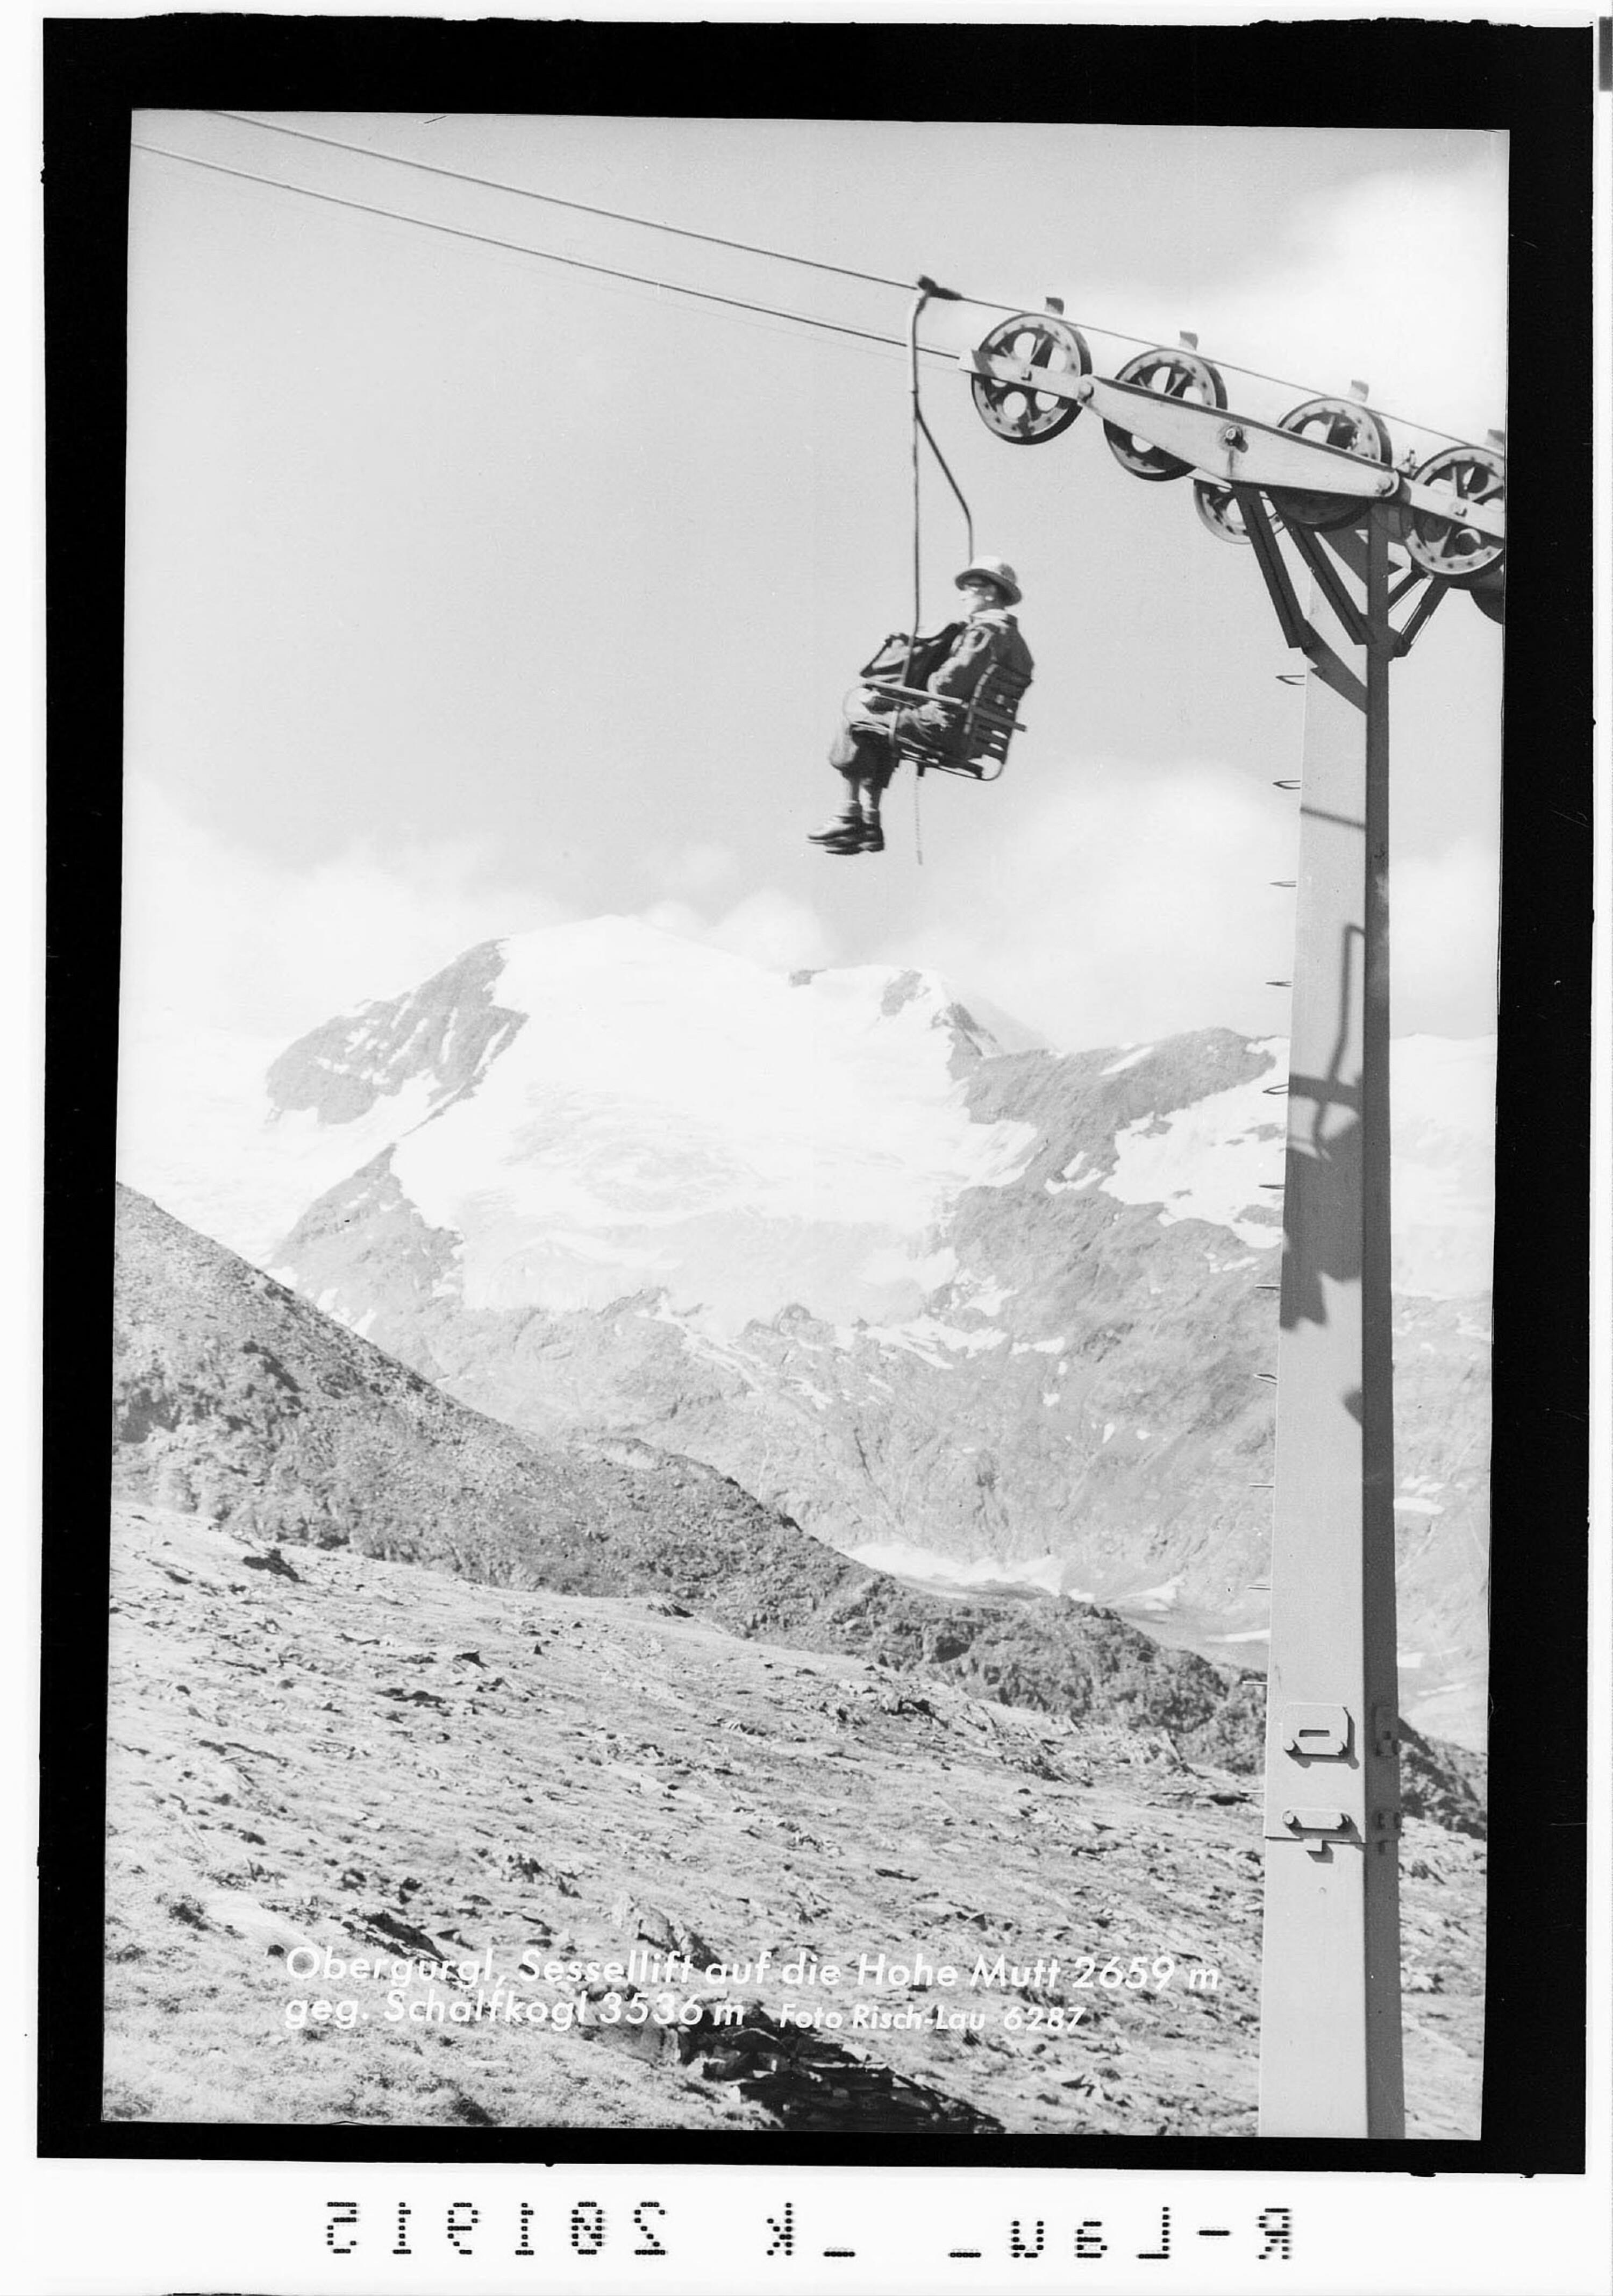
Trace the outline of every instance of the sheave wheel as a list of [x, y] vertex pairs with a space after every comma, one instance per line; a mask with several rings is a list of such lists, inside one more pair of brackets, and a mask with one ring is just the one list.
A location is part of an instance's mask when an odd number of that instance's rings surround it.
[[1415, 482], [1450, 494], [1451, 516], [1412, 508], [1404, 512], [1404, 539], [1406, 551], [1419, 567], [1459, 586], [1494, 588], [1504, 555], [1505, 543], [1462, 522], [1462, 505], [1475, 502], [1502, 508], [1505, 497], [1505, 458], [1494, 448], [1457, 445], [1436, 455], [1415, 472]]
[[[1074, 423], [1082, 410], [1079, 403], [1013, 381], [977, 375], [970, 380], [976, 406], [990, 430], [1011, 444], [1036, 444], [1053, 439]], [[1015, 317], [995, 327], [977, 348], [983, 354], [1075, 376], [1091, 373], [1092, 362], [1086, 343], [1076, 328], [1052, 315], [1025, 315]]]
[[[1222, 378], [1214, 366], [1186, 348], [1148, 350], [1128, 362], [1113, 379], [1118, 383], [1148, 390], [1164, 397], [1215, 408], [1224, 408], [1227, 400]], [[1103, 430], [1111, 452], [1130, 474], [1150, 481], [1166, 481], [1187, 475], [1192, 464], [1152, 445], [1144, 436], [1134, 433], [1120, 425], [1106, 422]]]
[[[1242, 510], [1229, 485], [1203, 479], [1193, 481], [1194, 507], [1203, 525], [1220, 540], [1236, 544], [1247, 544], [1250, 541]], [[1280, 526], [1281, 518], [1273, 521]]]
[[[1388, 430], [1378, 415], [1359, 401], [1321, 398], [1305, 403], [1280, 419], [1280, 429], [1370, 462], [1386, 465], [1393, 458]], [[1287, 521], [1322, 531], [1356, 523], [1369, 497], [1364, 493], [1360, 501], [1322, 493], [1286, 492], [1273, 498]]]

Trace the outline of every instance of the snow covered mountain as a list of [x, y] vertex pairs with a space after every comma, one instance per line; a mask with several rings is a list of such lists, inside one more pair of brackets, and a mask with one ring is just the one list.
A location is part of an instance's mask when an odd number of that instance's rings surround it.
[[[1258, 1657], [1269, 1511], [1274, 1300], [1280, 1218], [1265, 1184], [1282, 1174], [1281, 1045], [1214, 1030], [1118, 1051], [1007, 1051], [935, 975], [872, 966], [786, 977], [637, 924], [608, 919], [481, 945], [411, 993], [334, 1018], [277, 1054], [221, 1041], [134, 1045], [127, 1054], [119, 1175], [189, 1223], [239, 1250], [464, 1401], [536, 1433], [637, 1438], [707, 1460], [843, 1550], [937, 1582], [1035, 1583], [1109, 1602], [1216, 1657]], [[1450, 1735], [1470, 1725], [1482, 1662], [1492, 1046], [1407, 1039], [1395, 1048], [1397, 1386], [1405, 1705]]]

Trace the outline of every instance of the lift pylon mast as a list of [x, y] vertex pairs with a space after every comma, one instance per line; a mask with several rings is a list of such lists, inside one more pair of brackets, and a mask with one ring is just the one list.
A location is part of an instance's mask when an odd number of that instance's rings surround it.
[[[1287, 1128], [1265, 1800], [1265, 1879], [1259, 2126], [1265, 2136], [1404, 2136], [1399, 1968], [1397, 1715], [1390, 1258], [1388, 901], [1388, 672], [1396, 641], [1388, 616], [1388, 537], [1376, 511], [1354, 540], [1364, 560], [1356, 671], [1320, 634], [1318, 594], [1301, 643], [1312, 661], [1306, 685]], [[1253, 533], [1265, 527], [1264, 507], [1249, 504]]]
[[[1466, 588], [1489, 619], [1502, 619], [1505, 521], [1502, 438], [1393, 466], [1387, 427], [1355, 384], [1347, 399], [1310, 399], [1274, 425], [1229, 410], [1223, 379], [1186, 335], [1178, 349], [1147, 352], [1111, 380], [1093, 375], [1086, 343], [1057, 309], [1006, 321], [961, 358], [983, 420], [1009, 444], [1035, 445], [1060, 435], [1090, 406], [1122, 466], [1147, 481], [1192, 477], [1200, 517], [1222, 539], [1250, 545], [1285, 642], [1306, 656], [1306, 710], [1287, 1125], [1265, 1776], [1260, 2128], [1268, 2136], [1404, 2137], [1398, 1895], [1399, 1780], [1395, 1575], [1389, 1101], [1388, 833], [1389, 673], [1452, 587]], [[1309, 605], [1301, 606], [1280, 529], [1310, 574]], [[1396, 627], [1390, 610], [1421, 589]]]

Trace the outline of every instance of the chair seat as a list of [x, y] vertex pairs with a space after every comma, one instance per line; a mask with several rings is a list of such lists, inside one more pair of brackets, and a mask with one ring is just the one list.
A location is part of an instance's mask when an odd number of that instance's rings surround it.
[[894, 757], [911, 760], [920, 774], [929, 771], [949, 772], [987, 783], [1001, 776], [1014, 732], [1026, 730], [1015, 716], [1018, 705], [1030, 680], [1003, 668], [990, 670], [970, 699], [954, 702], [951, 698], [886, 680], [870, 681], [905, 701], [954, 708], [962, 715], [958, 732], [951, 740], [941, 743], [906, 729], [896, 734], [893, 742]]

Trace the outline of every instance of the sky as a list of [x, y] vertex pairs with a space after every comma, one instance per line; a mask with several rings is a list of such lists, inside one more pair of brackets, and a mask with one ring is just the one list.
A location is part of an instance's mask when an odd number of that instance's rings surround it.
[[[1186, 482], [1147, 486], [1120, 469], [1091, 414], [1044, 446], [1007, 446], [980, 422], [954, 357], [1009, 312], [1061, 296], [1102, 373], [1190, 327], [1207, 355], [1286, 381], [1226, 374], [1230, 404], [1260, 420], [1366, 380], [1400, 458], [1505, 424], [1505, 136], [1465, 133], [518, 116], [255, 115], [366, 148], [334, 151], [216, 113], [141, 113], [131, 155], [125, 1010], [285, 1039], [356, 1002], [402, 991], [473, 942], [602, 913], [638, 916], [777, 965], [928, 964], [1067, 1049], [1214, 1025], [1282, 1034], [1290, 958], [1297, 801], [1272, 783], [1298, 773], [1304, 701], [1251, 556], [1204, 530]], [[842, 693], [913, 605], [909, 407], [904, 349], [675, 293], [678, 284], [899, 340], [909, 293], [464, 183], [471, 174], [905, 282], [924, 273], [991, 306], [932, 304], [922, 321], [924, 412], [974, 512], [976, 545], [1016, 564], [1036, 675], [1006, 776], [989, 789], [937, 776], [892, 788], [884, 857], [834, 860], [805, 842], [839, 796], [824, 756]], [[1494, 1028], [1502, 634], [1465, 596], [1450, 595], [1394, 676], [1392, 908], [1396, 1031], [1477, 1036]], [[925, 471], [921, 527], [924, 619], [947, 613], [965, 529], [945, 481]], [[641, 285], [294, 194], [288, 183], [643, 275]], [[269, 186], [187, 165], [145, 144], [277, 179]], [[427, 160], [450, 176], [387, 164], [378, 152]]]

